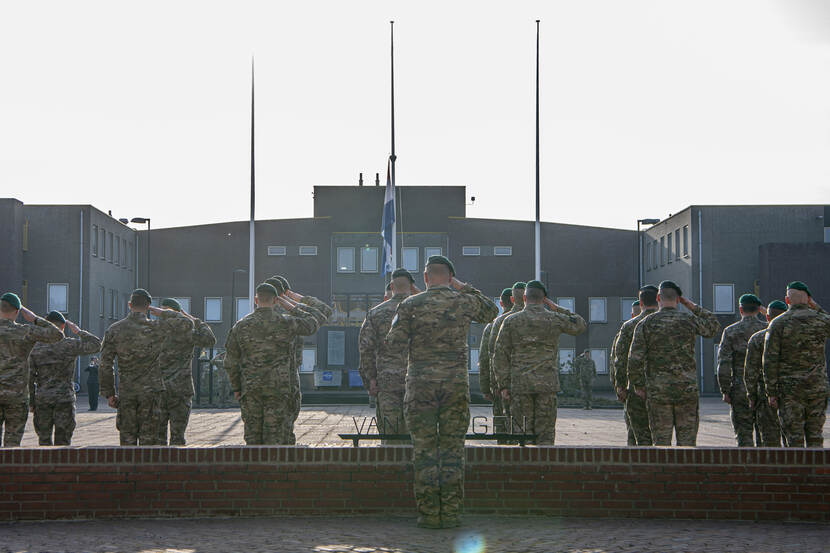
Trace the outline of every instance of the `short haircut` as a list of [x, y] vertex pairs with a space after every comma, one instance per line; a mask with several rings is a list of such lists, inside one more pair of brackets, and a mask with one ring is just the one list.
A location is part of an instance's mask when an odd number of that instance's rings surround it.
[[133, 293], [130, 298], [130, 303], [133, 307], [142, 308], [150, 306], [151, 302], [146, 295]]
[[426, 271], [428, 275], [433, 276], [446, 277], [450, 277], [452, 274], [450, 270], [446, 265], [438, 263], [433, 263], [426, 266]]
[[663, 288], [660, 290], [660, 294], [663, 299], [669, 301], [674, 301], [678, 299], [679, 295], [677, 291], [673, 288]]
[[285, 293], [286, 290], [281, 280], [277, 277], [271, 277], [267, 279], [266, 278], [265, 283], [270, 284], [277, 290], [277, 293], [281, 295]]
[[[648, 289], [639, 291], [639, 295], [641, 306], [652, 306], [657, 305], [657, 296], [658, 292], [655, 290]], [[671, 290], [673, 292], [675, 291]]]
[[501, 298], [500, 298], [502, 302], [505, 306], [508, 306], [512, 304], [512, 289], [508, 289], [508, 290], [501, 294]]
[[770, 318], [774, 318], [781, 314], [785, 313], [788, 310], [784, 309], [781, 309], [773, 307], [772, 308], [768, 308], [768, 313], [770, 317]]
[[10, 303], [4, 300], [0, 300], [0, 312], [7, 313], [11, 313], [16, 311], [19, 310]]
[[263, 283], [256, 287], [256, 296], [262, 299], [271, 299], [277, 297], [277, 290], [271, 284], [267, 283]]
[[541, 301], [546, 297], [544, 291], [538, 288], [534, 287], [527, 287], [525, 290], [525, 294], [528, 300], [537, 301]]

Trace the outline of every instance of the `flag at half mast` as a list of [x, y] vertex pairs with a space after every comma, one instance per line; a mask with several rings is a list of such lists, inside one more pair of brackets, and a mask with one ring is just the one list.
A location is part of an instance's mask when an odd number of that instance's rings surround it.
[[390, 165], [391, 159], [387, 164], [387, 174], [386, 187], [383, 210], [381, 234], [383, 241], [383, 249], [384, 253], [382, 275], [391, 274], [395, 270], [393, 254], [393, 245], [395, 238], [395, 187], [391, 177]]

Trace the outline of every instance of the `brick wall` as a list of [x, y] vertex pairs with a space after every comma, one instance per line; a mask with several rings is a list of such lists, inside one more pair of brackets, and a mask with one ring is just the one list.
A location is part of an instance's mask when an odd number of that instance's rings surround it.
[[[289, 447], [85, 448], [55, 448], [0, 450], [0, 520], [181, 516], [193, 517], [414, 512], [410, 447], [318, 448]], [[706, 518], [717, 519], [830, 521], [830, 450], [727, 449], [468, 447], [467, 452], [466, 511], [480, 513], [602, 517]]]

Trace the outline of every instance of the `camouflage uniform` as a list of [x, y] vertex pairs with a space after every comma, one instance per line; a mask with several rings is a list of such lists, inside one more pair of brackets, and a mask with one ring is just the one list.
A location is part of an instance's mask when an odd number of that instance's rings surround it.
[[5, 319], [0, 319], [0, 425], [5, 425], [2, 446], [7, 447], [19, 447], [28, 416], [27, 400], [28, 372], [28, 357], [37, 342], [52, 343], [60, 341], [63, 337], [59, 329], [45, 319], [37, 317], [33, 325], [21, 324]]
[[123, 319], [112, 324], [105, 333], [103, 342], [99, 369], [101, 394], [106, 398], [116, 395], [114, 367], [116, 357], [118, 362], [118, 398], [116, 426], [119, 431], [121, 445], [158, 445], [162, 395], [164, 385], [161, 368], [158, 361], [161, 345], [169, 332], [183, 320], [190, 324], [190, 320], [175, 312], [164, 310], [157, 321], [148, 319], [145, 313], [133, 312]]
[[[494, 425], [494, 432], [503, 431], [504, 427], [504, 414], [503, 407], [500, 395], [497, 389], [491, 361], [492, 355], [489, 344], [492, 330], [492, 323], [488, 323], [483, 330], [481, 340], [479, 355], [479, 384], [480, 390], [483, 395], [489, 395], [492, 399], [492, 413]], [[495, 430], [497, 421], [499, 425], [499, 430]]]
[[753, 315], [744, 317], [739, 321], [725, 328], [721, 340], [718, 352], [718, 363], [717, 374], [721, 393], [730, 397], [731, 417], [739, 447], [754, 447], [753, 431], [754, 427], [753, 415], [749, 405], [746, 386], [744, 380], [744, 364], [746, 357], [747, 343], [752, 335], [766, 327], [765, 323], [759, 320], [757, 316]]
[[[502, 398], [499, 390], [505, 387], [500, 385], [495, 370], [495, 365], [494, 360], [496, 339], [501, 328], [506, 318], [511, 315], [522, 311], [524, 307], [524, 301], [523, 297], [516, 297], [510, 310], [505, 311], [496, 318], [490, 325], [490, 332], [488, 338], [487, 354], [489, 355], [490, 385], [495, 393], [493, 395], [494, 432], [499, 433], [509, 432], [510, 430], [508, 423], [510, 418], [510, 408], [509, 403]], [[508, 443], [506, 440], [499, 440], [498, 443], [503, 444]]]
[[486, 324], [498, 314], [498, 307], [473, 286], [465, 285], [460, 291], [444, 286], [434, 286], [403, 301], [399, 306], [386, 341], [391, 352], [408, 350], [404, 415], [414, 445], [415, 497], [422, 518], [451, 525], [457, 520], [463, 506], [464, 454], [464, 441], [470, 418], [469, 401], [467, 337], [472, 320]]
[[34, 426], [39, 439], [39, 445], [51, 445], [54, 428], [54, 445], [70, 445], [71, 439], [75, 426], [75, 408], [76, 396], [73, 383], [77, 356], [97, 353], [101, 348], [101, 340], [87, 331], [79, 330], [77, 337], [64, 339], [52, 344], [36, 344], [29, 356], [29, 382], [30, 404], [34, 406]]
[[781, 447], [781, 429], [777, 413], [768, 403], [768, 398], [763, 379], [761, 378], [764, 342], [766, 333], [766, 328], [753, 334], [748, 341], [744, 367], [744, 377], [748, 399], [756, 431], [760, 436], [759, 447], [762, 443], [764, 447]]
[[318, 330], [318, 323], [313, 313], [304, 306], [300, 305], [287, 312], [279, 313], [268, 307], [260, 307], [236, 323], [231, 330], [227, 339], [224, 369], [228, 374], [232, 390], [241, 394], [239, 400], [246, 444], [251, 445], [273, 444], [284, 445], [288, 440], [286, 430], [293, 422], [295, 408], [293, 403], [292, 372], [295, 366], [291, 348], [297, 336], [311, 335]]
[[806, 447], [823, 447], [823, 428], [826, 417], [828, 386], [825, 353], [825, 342], [830, 336], [830, 315], [822, 309], [816, 311], [805, 305], [790, 305], [789, 310], [771, 321], [766, 334], [763, 356], [763, 376], [768, 395], [778, 398], [779, 414], [782, 430], [788, 447], [803, 447], [806, 443]]
[[209, 348], [215, 345], [216, 339], [213, 332], [208, 324], [196, 318], [190, 325], [187, 319], [176, 320], [165, 337], [159, 357], [159, 363], [163, 377], [165, 390], [162, 395], [161, 410], [159, 425], [159, 445], [168, 444], [168, 422], [170, 431], [170, 445], [185, 445], [185, 431], [189, 420], [194, 392], [192, 369], [194, 348]]
[[500, 389], [509, 389], [511, 407], [510, 414], [513, 424], [524, 426], [527, 432], [538, 435], [534, 443], [540, 445], [553, 445], [555, 440], [555, 427], [557, 412], [557, 394], [560, 390], [558, 360], [559, 337], [563, 333], [574, 336], [585, 332], [587, 325], [582, 317], [563, 308], [552, 312], [539, 303], [525, 306], [523, 310], [506, 318], [500, 330], [495, 344], [494, 367]]
[[636, 389], [645, 389], [651, 434], [655, 446], [671, 445], [672, 431], [676, 431], [676, 442], [678, 446], [695, 446], [699, 422], [699, 398], [697, 369], [695, 359], [695, 336], [714, 337], [721, 328], [715, 315], [700, 306], [695, 306], [691, 314], [672, 307], [664, 307], [641, 321], [635, 328], [629, 353], [628, 364], [629, 379]]
[[575, 360], [574, 365], [575, 371], [579, 380], [583, 399], [586, 408], [590, 409], [592, 406], [592, 393], [593, 381], [596, 376], [596, 366], [594, 361], [587, 358], [584, 354], [580, 354]]
[[[377, 380], [377, 412], [376, 417], [379, 431], [383, 433], [400, 434], [408, 433], [404, 417], [404, 402], [407, 355], [406, 349], [391, 350], [385, 341], [398, 307], [407, 296], [396, 295], [369, 311], [360, 330], [359, 341], [361, 375], [367, 386], [371, 380]], [[382, 440], [383, 444], [393, 444], [410, 443], [407, 441], [398, 441]]]
[[652, 438], [646, 401], [636, 394], [633, 386], [629, 380], [629, 374], [628, 370], [630, 346], [636, 326], [646, 317], [657, 312], [656, 308], [644, 308], [640, 314], [624, 323], [620, 330], [613, 350], [612, 367], [613, 378], [615, 386], [626, 390], [625, 411], [630, 429], [634, 437], [634, 443], [632, 443], [630, 434], [628, 445], [652, 446]]

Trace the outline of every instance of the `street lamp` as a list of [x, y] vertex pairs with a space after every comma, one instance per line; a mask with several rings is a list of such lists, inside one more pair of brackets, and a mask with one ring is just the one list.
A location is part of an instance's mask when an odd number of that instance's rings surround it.
[[147, 282], [146, 286], [149, 291], [150, 287], [150, 225], [151, 219], [149, 218], [135, 217], [131, 219], [131, 223], [140, 224], [147, 224], [147, 229], [148, 233], [147, 240]]
[[236, 307], [235, 286], [235, 277], [237, 273], [242, 273], [246, 275], [247, 271], [243, 269], [235, 269], [232, 271], [231, 304], [231, 316], [232, 326], [236, 321], [232, 320], [238, 315]]
[[645, 219], [638, 219], [637, 222], [638, 248], [638, 289], [643, 286], [643, 262], [642, 247], [643, 243], [641, 229], [641, 224], [646, 225], [654, 225], [660, 222], [661, 219], [647, 218]]

